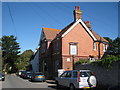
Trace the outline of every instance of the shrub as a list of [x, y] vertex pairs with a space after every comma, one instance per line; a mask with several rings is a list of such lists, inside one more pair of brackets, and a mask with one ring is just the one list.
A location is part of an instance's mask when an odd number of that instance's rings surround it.
[[98, 61], [99, 65], [101, 65], [107, 68], [111, 68], [113, 62], [119, 61], [120, 59], [120, 55], [116, 56], [112, 55], [108, 55], [104, 58], [99, 62]]
[[90, 63], [90, 61], [85, 59], [81, 59], [74, 64], [85, 64]]

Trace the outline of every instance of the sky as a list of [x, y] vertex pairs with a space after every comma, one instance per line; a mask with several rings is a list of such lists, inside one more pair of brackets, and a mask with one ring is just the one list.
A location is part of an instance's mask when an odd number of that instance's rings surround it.
[[8, 35], [6, 36], [13, 35], [16, 37], [17, 37], [17, 42], [21, 43], [20, 44], [21, 52], [23, 52], [30, 49], [34, 51], [38, 46], [40, 38], [42, 27], [53, 28], [62, 30], [60, 29], [62, 29], [69, 24], [74, 21], [74, 17], [73, 12], [75, 8], [75, 6], [80, 6], [81, 11], [83, 12], [82, 15], [82, 20], [85, 21], [90, 21], [92, 26], [92, 30], [94, 31], [103, 37], [108, 37], [112, 39], [116, 39], [114, 38], [118, 37], [118, 3], [116, 2], [3, 2], [2, 5], [2, 35]]

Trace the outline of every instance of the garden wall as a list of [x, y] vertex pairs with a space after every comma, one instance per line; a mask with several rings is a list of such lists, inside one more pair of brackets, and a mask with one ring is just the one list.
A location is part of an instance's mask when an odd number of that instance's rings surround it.
[[99, 86], [104, 85], [102, 86], [107, 86], [111, 87], [118, 86], [120, 85], [120, 70], [119, 65], [120, 67], [120, 62], [116, 62], [112, 64], [112, 68], [111, 69], [107, 69], [103, 67], [100, 65], [92, 63], [93, 64], [86, 64], [82, 65], [78, 64], [75, 66], [75, 69], [79, 70], [80, 69], [89, 69], [93, 71], [94, 73], [95, 71], [95, 77], [96, 75], [97, 81]]

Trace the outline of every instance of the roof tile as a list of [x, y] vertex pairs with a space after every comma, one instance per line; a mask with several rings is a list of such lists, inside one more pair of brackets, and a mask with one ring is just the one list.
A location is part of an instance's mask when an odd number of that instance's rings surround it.
[[42, 28], [47, 40], [53, 40], [56, 36], [61, 30], [50, 28], [42, 27], [44, 28]]

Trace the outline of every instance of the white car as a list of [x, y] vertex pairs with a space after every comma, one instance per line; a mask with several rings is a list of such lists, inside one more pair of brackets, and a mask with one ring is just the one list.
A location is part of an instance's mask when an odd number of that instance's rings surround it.
[[71, 71], [66, 71], [62, 73], [59, 77], [56, 77], [56, 79], [57, 87], [62, 86], [68, 87], [71, 89], [69, 90], [73, 90], [77, 88], [79, 89], [80, 88], [92, 88], [96, 87], [97, 81], [96, 80], [96, 76], [95, 78], [94, 73], [89, 70], [69, 70]]

